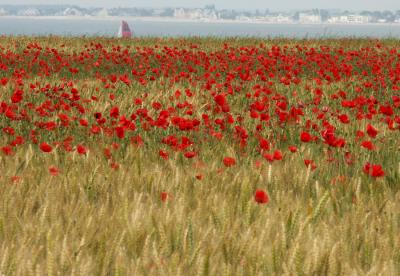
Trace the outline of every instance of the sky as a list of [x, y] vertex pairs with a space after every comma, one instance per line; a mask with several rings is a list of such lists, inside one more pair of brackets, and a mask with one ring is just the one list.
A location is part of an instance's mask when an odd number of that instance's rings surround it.
[[327, 9], [358, 10], [400, 10], [400, 0], [277, 0], [202, 0], [198, 1], [178, 0], [169, 0], [165, 1], [159, 0], [0, 0], [0, 4], [67, 4], [78, 5], [84, 7], [172, 7], [202, 7], [208, 4], [215, 4], [217, 9], [239, 9], [254, 10], [258, 9], [263, 10], [267, 9], [274, 10], [314, 9], [312, 8]]

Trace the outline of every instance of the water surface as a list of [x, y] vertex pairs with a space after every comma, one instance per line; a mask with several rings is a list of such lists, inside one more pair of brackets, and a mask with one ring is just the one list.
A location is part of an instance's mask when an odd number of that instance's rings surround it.
[[[128, 19], [127, 21], [137, 36], [229, 36], [252, 37], [278, 37], [301, 38], [347, 37], [362, 37], [385, 38], [385, 37], [400, 38], [400, 24], [379, 24], [357, 25], [310, 24], [296, 24], [230, 23], [208, 22], [152, 21], [150, 20]], [[91, 36], [112, 36], [116, 35], [119, 25], [119, 20], [115, 19], [71, 18], [62, 19], [48, 18], [32, 18], [0, 17], [0, 35], [49, 35], [80, 36], [84, 35]]]

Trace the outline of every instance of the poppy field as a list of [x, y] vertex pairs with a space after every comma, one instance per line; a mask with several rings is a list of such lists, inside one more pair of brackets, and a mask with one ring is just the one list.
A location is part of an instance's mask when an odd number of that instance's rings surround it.
[[0, 37], [0, 274], [9, 275], [380, 275], [400, 275], [400, 45], [398, 40], [345, 39], [297, 40], [290, 39], [216, 38], [138, 38], [130, 39], [92, 38], [49, 37]]

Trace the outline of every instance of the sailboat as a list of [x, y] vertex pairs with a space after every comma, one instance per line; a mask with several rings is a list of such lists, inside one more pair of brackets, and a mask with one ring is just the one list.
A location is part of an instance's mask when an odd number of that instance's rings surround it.
[[130, 38], [132, 35], [132, 33], [128, 24], [126, 21], [122, 20], [120, 25], [118, 33], [118, 37], [123, 38]]

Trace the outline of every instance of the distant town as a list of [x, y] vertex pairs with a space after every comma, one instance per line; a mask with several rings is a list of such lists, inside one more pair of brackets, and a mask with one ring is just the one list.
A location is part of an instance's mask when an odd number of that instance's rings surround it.
[[202, 8], [139, 8], [129, 7], [107, 8], [85, 8], [77, 6], [67, 5], [0, 5], [0, 16], [44, 17], [45, 16], [70, 17], [128, 17], [147, 18], [176, 20], [211, 21], [227, 21], [257, 23], [278, 23], [327, 24], [344, 24], [391, 23], [400, 24], [400, 10], [394, 11], [356, 11], [314, 9], [310, 10], [286, 11], [281, 12], [266, 10], [260, 10], [246, 11], [223, 9], [218, 9], [213, 5], [209, 5]]

